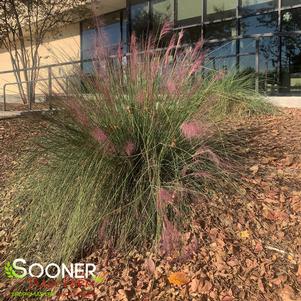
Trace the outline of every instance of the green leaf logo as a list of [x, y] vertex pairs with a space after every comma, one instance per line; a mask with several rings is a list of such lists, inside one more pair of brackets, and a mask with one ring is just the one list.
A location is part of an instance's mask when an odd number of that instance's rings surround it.
[[6, 277], [10, 279], [16, 278], [17, 279], [21, 279], [25, 277], [22, 275], [18, 275], [15, 271], [10, 262], [7, 262], [4, 269]]
[[92, 278], [95, 282], [99, 284], [104, 282], [104, 278], [100, 276], [93, 276], [93, 278]]

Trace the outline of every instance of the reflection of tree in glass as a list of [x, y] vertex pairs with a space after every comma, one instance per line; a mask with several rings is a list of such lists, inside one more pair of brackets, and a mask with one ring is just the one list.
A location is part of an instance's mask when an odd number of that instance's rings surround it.
[[[145, 41], [147, 37], [149, 34], [158, 35], [162, 28], [163, 24], [169, 20], [168, 16], [164, 14], [154, 13], [150, 16], [148, 12], [145, 11], [140, 14], [139, 14], [134, 18], [132, 20], [132, 30], [136, 35], [139, 41]], [[161, 42], [162, 46], [168, 41], [170, 40], [170, 36], [168, 34]], [[171, 32], [170, 35], [172, 34]]]
[[242, 18], [241, 21], [241, 33], [245, 35], [254, 34], [258, 34], [271, 32], [272, 33], [276, 31], [278, 22], [277, 18], [277, 14], [273, 13], [267, 13], [269, 14], [264, 14], [250, 17]]
[[[259, 76], [262, 80], [264, 86], [268, 84], [276, 84], [277, 80], [277, 67], [279, 59], [279, 50], [278, 52], [279, 38], [277, 37], [273, 37], [269, 38], [262, 38], [260, 41], [259, 48], [260, 58], [259, 56], [261, 69], [264, 69], [260, 72]], [[263, 87], [264, 90], [266, 87]]]
[[290, 73], [300, 73], [301, 71], [301, 37], [283, 37], [282, 40], [282, 49], [283, 53], [282, 56], [282, 67], [287, 68]]

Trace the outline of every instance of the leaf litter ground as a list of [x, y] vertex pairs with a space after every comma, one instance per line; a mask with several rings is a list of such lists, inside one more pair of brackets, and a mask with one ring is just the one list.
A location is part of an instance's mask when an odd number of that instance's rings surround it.
[[[199, 202], [194, 209], [194, 221], [189, 232], [184, 235], [184, 254], [175, 253], [164, 257], [149, 250], [137, 250], [128, 255], [117, 254], [109, 248], [99, 249], [83, 260], [96, 263], [98, 271], [105, 281], [98, 283], [84, 281], [85, 285], [79, 288], [59, 286], [55, 288], [56, 296], [52, 300], [217, 300], [225, 301], [238, 300], [277, 300], [281, 301], [301, 300], [301, 137], [301, 110], [286, 109], [281, 115], [252, 118], [246, 121], [228, 123], [225, 131], [243, 159], [243, 169], [242, 178], [245, 185], [241, 187], [239, 193], [218, 195], [212, 195], [211, 201]], [[8, 184], [9, 175], [14, 172], [21, 154], [30, 146], [28, 138], [38, 135], [42, 123], [25, 119], [0, 120], [0, 183], [1, 191], [0, 230], [0, 257], [4, 256], [12, 238], [14, 225], [18, 222], [18, 216], [14, 216], [9, 207], [9, 203], [14, 190]], [[0, 293], [4, 296], [4, 300], [11, 300], [10, 293], [19, 282], [0, 282]]]

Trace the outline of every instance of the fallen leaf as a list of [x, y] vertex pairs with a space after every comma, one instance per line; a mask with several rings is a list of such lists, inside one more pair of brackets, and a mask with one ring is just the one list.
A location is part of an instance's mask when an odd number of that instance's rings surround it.
[[291, 286], [286, 285], [283, 289], [278, 292], [278, 295], [281, 297], [282, 301], [301, 301], [301, 297], [296, 295], [295, 292]]
[[149, 258], [145, 260], [145, 265], [149, 272], [153, 274], [154, 274], [156, 270], [156, 266], [154, 262], [151, 258]]
[[241, 231], [239, 235], [241, 237], [239, 238], [245, 239], [250, 237], [250, 235], [248, 231], [246, 229], [245, 231]]
[[254, 175], [258, 172], [259, 168], [259, 165], [252, 165], [254, 166], [250, 167], [250, 170], [253, 174]]
[[186, 273], [182, 272], [173, 272], [175, 273], [171, 273], [168, 277], [169, 282], [172, 284], [181, 286], [186, 284], [190, 281]]

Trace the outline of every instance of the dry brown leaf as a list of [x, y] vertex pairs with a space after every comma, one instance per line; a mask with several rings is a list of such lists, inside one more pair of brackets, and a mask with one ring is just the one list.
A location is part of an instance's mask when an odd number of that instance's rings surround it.
[[199, 279], [195, 278], [190, 282], [189, 289], [190, 293], [194, 293], [198, 291], [200, 284], [201, 283]]
[[287, 285], [283, 288], [283, 289], [278, 292], [278, 294], [282, 299], [282, 301], [301, 301], [301, 295], [297, 296], [294, 291], [293, 288]]
[[149, 272], [153, 274], [154, 274], [156, 270], [156, 266], [154, 262], [151, 258], [149, 258], [145, 260], [145, 265]]
[[258, 286], [259, 290], [263, 293], [265, 293], [265, 289], [262, 281], [259, 277], [258, 282]]
[[173, 272], [175, 273], [171, 273], [168, 277], [168, 279], [171, 284], [180, 286], [189, 283], [190, 280], [189, 279], [185, 272]]
[[209, 294], [212, 289], [213, 286], [212, 283], [207, 280], [205, 280], [204, 284], [201, 288], [200, 286], [198, 292], [202, 294]]
[[253, 173], [254, 176], [258, 171], [259, 169], [259, 165], [253, 165], [252, 168], [251, 166], [249, 170]]
[[271, 283], [277, 286], [283, 285], [281, 284], [283, 283], [287, 280], [287, 276], [284, 274], [279, 276], [278, 277], [271, 280]]

